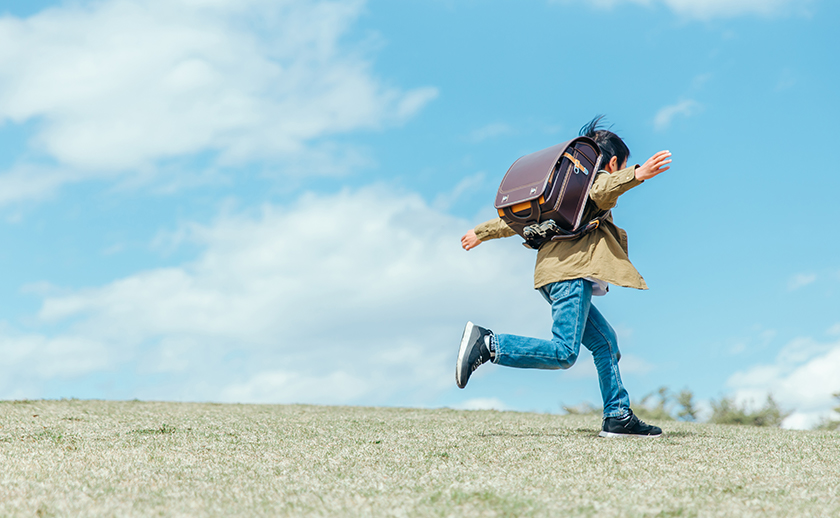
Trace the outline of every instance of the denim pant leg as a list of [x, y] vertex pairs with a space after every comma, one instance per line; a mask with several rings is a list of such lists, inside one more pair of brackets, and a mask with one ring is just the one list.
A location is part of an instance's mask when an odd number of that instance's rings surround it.
[[539, 290], [551, 305], [553, 321], [552, 340], [547, 340], [502, 334], [496, 334], [496, 349], [494, 362], [501, 365], [522, 368], [551, 369], [568, 369], [576, 362], [590, 309], [592, 288], [590, 282], [578, 279], [549, 284]]
[[616, 333], [595, 306], [591, 305], [583, 337], [583, 345], [591, 351], [598, 374], [604, 409], [604, 417], [619, 417], [625, 415], [630, 407], [629, 396], [622, 383], [620, 375], [618, 363], [621, 356], [618, 347]]

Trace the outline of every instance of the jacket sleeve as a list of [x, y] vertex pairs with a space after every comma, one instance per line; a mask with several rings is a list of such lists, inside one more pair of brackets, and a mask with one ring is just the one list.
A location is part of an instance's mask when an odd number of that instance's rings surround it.
[[496, 218], [477, 225], [474, 230], [479, 240], [483, 241], [487, 240], [512, 236], [516, 234], [501, 218]]
[[597, 175], [590, 190], [589, 197], [601, 210], [609, 210], [615, 206], [619, 196], [628, 190], [642, 183], [635, 178], [635, 171], [638, 165], [623, 169], [611, 174], [605, 171], [600, 171]]

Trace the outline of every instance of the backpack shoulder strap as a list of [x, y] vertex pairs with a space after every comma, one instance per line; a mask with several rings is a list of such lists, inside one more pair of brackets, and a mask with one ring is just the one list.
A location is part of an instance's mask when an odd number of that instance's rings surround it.
[[563, 241], [576, 239], [599, 228], [600, 224], [610, 215], [610, 211], [606, 210], [588, 222], [588, 224], [572, 232], [562, 229], [552, 220], [547, 220], [541, 223], [529, 225], [523, 229], [522, 237], [526, 240], [522, 244], [527, 248], [538, 249], [544, 244], [549, 241]]

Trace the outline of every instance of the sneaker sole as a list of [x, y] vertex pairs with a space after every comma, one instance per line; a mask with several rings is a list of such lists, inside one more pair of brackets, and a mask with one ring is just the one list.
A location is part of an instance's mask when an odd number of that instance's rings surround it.
[[466, 385], [466, 379], [462, 386], [461, 382], [464, 365], [464, 357], [466, 353], [475, 326], [472, 322], [468, 322], [465, 327], [460, 344], [459, 352], [456, 364], [456, 383], [458, 387], [463, 389]]
[[616, 433], [610, 432], [602, 431], [599, 433], [599, 437], [612, 438], [636, 437], [645, 438], [657, 438], [662, 436], [662, 433], [655, 435], [644, 435], [638, 434], [620, 433]]

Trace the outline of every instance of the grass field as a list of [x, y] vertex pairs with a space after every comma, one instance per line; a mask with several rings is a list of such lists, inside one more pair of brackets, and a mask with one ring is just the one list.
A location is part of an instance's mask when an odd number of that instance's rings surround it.
[[658, 439], [598, 439], [599, 418], [590, 416], [561, 416], [510, 412], [270, 405], [235, 405], [61, 400], [0, 402], [0, 516], [653, 516], [840, 516], [840, 433], [660, 422], [668, 435]]

